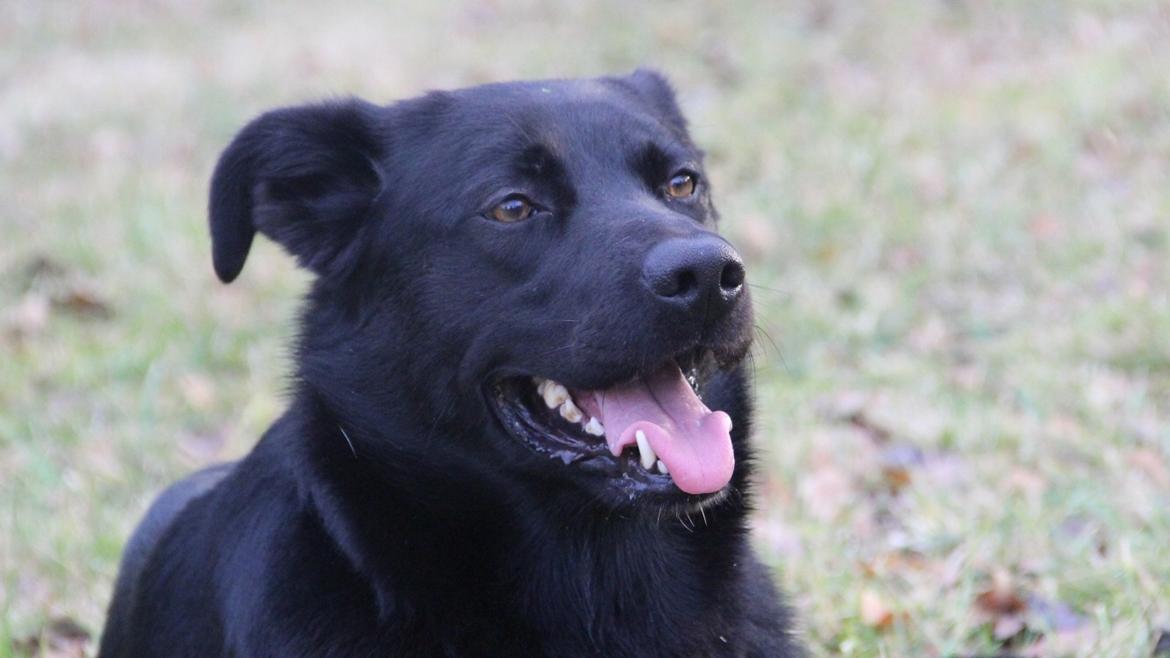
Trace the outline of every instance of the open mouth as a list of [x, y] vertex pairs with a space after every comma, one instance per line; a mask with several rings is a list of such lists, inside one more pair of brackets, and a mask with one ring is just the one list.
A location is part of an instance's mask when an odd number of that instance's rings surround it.
[[578, 389], [541, 376], [508, 377], [496, 383], [494, 401], [504, 427], [535, 451], [577, 466], [634, 481], [662, 491], [679, 490], [689, 494], [709, 494], [721, 491], [730, 481], [734, 467], [734, 453], [730, 436], [732, 421], [724, 411], [708, 409], [699, 396], [705, 375], [710, 372], [710, 356], [694, 353], [667, 362], [635, 378], [599, 390]]

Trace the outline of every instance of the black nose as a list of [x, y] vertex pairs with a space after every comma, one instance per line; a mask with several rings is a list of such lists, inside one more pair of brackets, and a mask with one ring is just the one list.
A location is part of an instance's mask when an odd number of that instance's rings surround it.
[[649, 290], [661, 301], [691, 312], [705, 313], [707, 322], [720, 318], [731, 308], [742, 292], [745, 276], [744, 266], [737, 252], [726, 242], [717, 236], [708, 234], [703, 236], [671, 239], [655, 245], [646, 256], [643, 266], [643, 279]]

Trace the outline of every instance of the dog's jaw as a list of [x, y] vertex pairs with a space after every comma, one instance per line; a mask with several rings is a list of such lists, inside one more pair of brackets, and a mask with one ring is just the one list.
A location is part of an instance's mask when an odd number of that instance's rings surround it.
[[714, 374], [722, 371], [710, 350], [699, 348], [640, 373], [597, 388], [578, 387], [535, 375], [514, 376], [496, 380], [491, 386], [488, 401], [505, 433], [531, 453], [546, 456], [548, 463], [536, 466], [611, 494], [622, 503], [644, 500], [653, 507], [700, 508], [722, 500], [734, 473], [736, 454], [731, 438], [733, 419], [722, 409], [706, 406], [701, 391]]

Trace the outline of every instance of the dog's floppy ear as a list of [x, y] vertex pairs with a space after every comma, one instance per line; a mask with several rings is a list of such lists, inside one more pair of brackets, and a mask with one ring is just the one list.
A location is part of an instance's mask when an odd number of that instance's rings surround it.
[[664, 75], [652, 69], [640, 68], [628, 76], [618, 79], [620, 83], [633, 91], [656, 110], [662, 120], [673, 128], [685, 133], [686, 129], [686, 121], [679, 107], [673, 87]]
[[382, 186], [381, 146], [376, 125], [379, 108], [363, 101], [353, 99], [272, 110], [255, 119], [239, 132], [220, 157], [212, 177], [209, 208], [214, 268], [220, 280], [231, 283], [241, 271], [256, 231], [263, 233], [295, 256], [301, 265], [319, 274], [325, 273], [356, 236]]

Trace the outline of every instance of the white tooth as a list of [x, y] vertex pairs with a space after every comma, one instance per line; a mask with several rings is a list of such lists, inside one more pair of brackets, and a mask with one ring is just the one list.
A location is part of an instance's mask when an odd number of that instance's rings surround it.
[[585, 426], [584, 429], [586, 433], [596, 436], [602, 436], [606, 433], [603, 426], [595, 417], [591, 417]]
[[557, 408], [570, 399], [568, 391], [564, 386], [551, 380], [548, 380], [541, 394], [546, 404], [550, 409]]
[[660, 458], [656, 463], [656, 468], [659, 473], [665, 475], [669, 473], [669, 472], [664, 462]]
[[559, 410], [561, 415], [564, 419], [574, 423], [579, 422], [583, 416], [582, 412], [575, 406], [571, 399], [564, 401]]
[[643, 468], [647, 470], [651, 469], [655, 464], [657, 457], [654, 451], [642, 430], [637, 430], [635, 436], [640, 455], [640, 461]]

